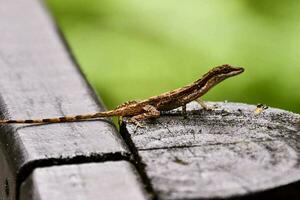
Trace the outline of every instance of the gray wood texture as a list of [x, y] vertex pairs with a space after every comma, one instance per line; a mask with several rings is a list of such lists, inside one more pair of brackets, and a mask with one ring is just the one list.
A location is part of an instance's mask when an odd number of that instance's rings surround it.
[[138, 174], [132, 165], [125, 161], [113, 161], [115, 162], [94, 163], [71, 165], [66, 165], [40, 168], [36, 169], [30, 177], [22, 184], [21, 191], [20, 200], [26, 200], [30, 199], [35, 200], [53, 199], [66, 200], [85, 200], [83, 199], [94, 200], [106, 199], [115, 200], [144, 200], [149, 198], [147, 193], [143, 192], [144, 190], [141, 184], [141, 180], [138, 178]]
[[[60, 116], [93, 112], [104, 110], [95, 95], [78, 69], [47, 12], [39, 0], [0, 0], [0, 108], [1, 118], [14, 119], [35, 118]], [[85, 122], [38, 125], [1, 125], [0, 133], [0, 199], [17, 199], [20, 184], [29, 176], [33, 169], [43, 166], [48, 166], [66, 164], [129, 159], [129, 153], [127, 147], [109, 119]], [[61, 190], [67, 189], [68, 185], [60, 185]], [[84, 182], [84, 175], [79, 176]]]
[[218, 107], [213, 111], [206, 111], [200, 108], [197, 103], [193, 102], [187, 106], [189, 114], [187, 120], [182, 117], [179, 109], [168, 113], [153, 121], [149, 120], [143, 124], [147, 128], [137, 128], [133, 125], [129, 124], [121, 129], [123, 136], [131, 146], [131, 150], [139, 152], [137, 157], [142, 163], [141, 168], [145, 170], [159, 199], [210, 199], [214, 198], [229, 199], [279, 199], [300, 199], [300, 193], [300, 167], [299, 163], [300, 151], [300, 115], [277, 109], [270, 108], [257, 115], [253, 112], [257, 106], [250, 105], [229, 103], [213, 103]]
[[[146, 128], [136, 128], [132, 124], [121, 126], [122, 139], [109, 119], [84, 122], [38, 125], [4, 125], [0, 127], [0, 199], [10, 200], [19, 199], [25, 200], [30, 199], [145, 199], [158, 197], [158, 199], [212, 199], [216, 198], [227, 199], [300, 199], [300, 173], [299, 161], [300, 141], [300, 115], [277, 109], [270, 108], [258, 115], [254, 114], [255, 106], [229, 103], [216, 103], [218, 109], [211, 111], [203, 111], [194, 103], [190, 103], [188, 107], [189, 118], [185, 119], [180, 115], [180, 109], [169, 112], [155, 120], [145, 121]], [[50, 117], [94, 112], [106, 109], [99, 102], [96, 96], [81, 74], [47, 12], [38, 0], [0, 0], [0, 117], [16, 119]], [[138, 173], [134, 166], [128, 162], [134, 162], [138, 168]], [[123, 140], [129, 144], [132, 155]], [[155, 193], [151, 197], [152, 187]]]

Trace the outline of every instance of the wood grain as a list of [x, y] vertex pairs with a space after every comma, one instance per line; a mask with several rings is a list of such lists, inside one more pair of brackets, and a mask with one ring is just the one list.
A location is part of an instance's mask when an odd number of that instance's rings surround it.
[[180, 110], [170, 112], [155, 120], [145, 122], [146, 128], [136, 128], [130, 124], [122, 128], [123, 135], [131, 145], [132, 149], [136, 151], [144, 169], [160, 199], [209, 199], [213, 198], [232, 199], [236, 198], [243, 199], [253, 198], [258, 199], [274, 199], [279, 194], [282, 198], [299, 199], [300, 191], [294, 189], [299, 187], [300, 173], [299, 161], [300, 149], [300, 130], [299, 126], [300, 115], [277, 109], [270, 108], [258, 115], [254, 114], [255, 106], [243, 104], [225, 103], [215, 103], [218, 108], [213, 111], [204, 111], [194, 102], [188, 105], [188, 119], [184, 119], [180, 114]]
[[126, 200], [130, 199], [139, 200], [144, 200], [149, 198], [143, 187], [140, 183], [141, 181], [138, 176], [138, 174], [132, 165], [125, 161], [117, 161], [115, 162], [93, 163], [74, 165], [69, 165], [55, 166], [36, 169], [30, 177], [22, 184], [21, 191], [21, 200], [30, 200], [28, 199], [37, 200], [53, 199], [68, 200], [81, 200], [85, 199], [92, 200], [104, 199], [117, 200]]
[[[62, 116], [70, 114], [81, 114], [99, 111], [104, 109], [76, 66], [68, 50], [61, 39], [56, 27], [39, 0], [1, 0], [0, 13], [0, 106], [1, 118], [14, 119], [34, 118]], [[128, 149], [116, 130], [115, 126], [108, 120], [99, 120], [86, 122], [39, 125], [4, 125], [0, 127], [0, 180], [1, 186], [0, 191], [1, 199], [16, 199], [18, 187], [34, 168], [41, 166], [49, 166], [57, 164], [128, 159], [129, 155]]]

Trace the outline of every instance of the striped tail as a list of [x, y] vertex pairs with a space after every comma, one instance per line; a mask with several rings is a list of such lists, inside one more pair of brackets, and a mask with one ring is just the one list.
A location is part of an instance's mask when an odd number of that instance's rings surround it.
[[33, 119], [17, 120], [0, 120], [0, 125], [3, 124], [33, 124], [48, 123], [52, 123], [71, 122], [82, 121], [92, 119], [104, 117], [109, 117], [116, 116], [115, 112], [113, 111], [107, 111], [105, 112], [99, 112], [91, 114], [80, 115], [70, 116], [59, 117], [53, 118]]

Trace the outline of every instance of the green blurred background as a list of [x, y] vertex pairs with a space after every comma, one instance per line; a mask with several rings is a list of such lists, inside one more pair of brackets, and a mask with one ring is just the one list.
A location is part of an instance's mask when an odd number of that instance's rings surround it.
[[214, 66], [226, 63], [239, 66], [243, 66], [247, 69], [244, 74], [227, 80], [215, 88], [204, 97], [205, 100], [242, 102], [254, 104], [263, 103], [273, 107], [281, 108], [300, 113], [300, 1], [289, 0], [281, 1], [259, 0], [189, 0], [185, 1], [173, 0], [96, 0], [87, 1], [83, 0], [48, 0], [47, 4], [54, 17], [57, 21], [82, 69], [91, 83], [97, 90], [108, 108], [112, 108], [125, 101], [133, 99], [142, 99], [191, 83]]

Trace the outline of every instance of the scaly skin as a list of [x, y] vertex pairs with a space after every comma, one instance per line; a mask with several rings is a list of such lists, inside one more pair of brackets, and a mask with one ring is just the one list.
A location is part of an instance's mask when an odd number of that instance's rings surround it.
[[113, 110], [88, 114], [51, 118], [11, 120], [0, 120], [0, 124], [6, 124], [23, 123], [27, 124], [44, 123], [50, 123], [71, 122], [80, 121], [98, 118], [110, 117], [114, 116], [123, 117], [131, 117], [131, 121], [135, 122], [149, 118], [156, 118], [160, 116], [160, 111], [166, 111], [174, 109], [178, 107], [183, 107], [183, 113], [186, 113], [186, 104], [190, 102], [198, 99], [211, 89], [213, 87], [224, 80], [230, 77], [235, 76], [243, 72], [245, 70], [241, 67], [233, 67], [229, 65], [223, 65], [214, 68], [204, 75], [199, 79], [191, 84], [150, 98], [139, 102], [135, 101], [128, 102], [119, 106]]

